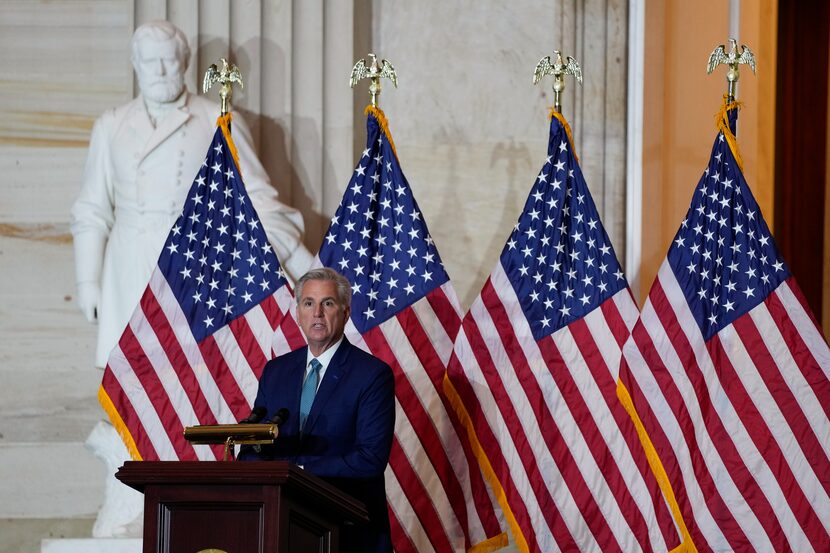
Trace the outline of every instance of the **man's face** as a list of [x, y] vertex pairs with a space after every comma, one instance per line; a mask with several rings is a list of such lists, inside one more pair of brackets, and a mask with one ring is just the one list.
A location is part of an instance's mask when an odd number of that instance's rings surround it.
[[340, 339], [344, 332], [345, 325], [350, 315], [350, 309], [340, 303], [335, 282], [322, 280], [309, 280], [304, 283], [300, 300], [297, 308], [299, 324], [307, 340], [312, 354], [316, 356], [323, 352]]
[[163, 103], [171, 102], [177, 99], [184, 89], [184, 78], [185, 64], [178, 51], [176, 40], [171, 39], [162, 41], [157, 41], [145, 39], [138, 44], [137, 54], [133, 62], [142, 95], [146, 98], [156, 102]]

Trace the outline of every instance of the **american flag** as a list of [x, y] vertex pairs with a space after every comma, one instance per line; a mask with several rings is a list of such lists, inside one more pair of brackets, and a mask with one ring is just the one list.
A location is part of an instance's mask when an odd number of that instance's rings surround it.
[[634, 426], [617, 395], [617, 378], [622, 347], [639, 315], [624, 276], [579, 167], [565, 119], [553, 111], [547, 157], [496, 266], [466, 316], [455, 344], [455, 356], [448, 370], [452, 398], [468, 424], [484, 471], [496, 491], [520, 551], [548, 552], [563, 550], [602, 551], [665, 551], [680, 545], [680, 534], [654, 477]]
[[830, 419], [830, 351], [781, 255], [746, 182], [734, 147], [737, 107], [725, 106], [709, 162], [694, 192], [691, 206], [662, 265], [623, 355], [626, 363], [620, 372], [672, 484], [695, 545], [702, 551], [828, 551], [830, 522]]
[[189, 425], [233, 423], [250, 413], [262, 368], [269, 359], [305, 343], [295, 322], [288, 314], [292, 298], [278, 260], [268, 240], [242, 183], [235, 150], [230, 135], [230, 115], [222, 116], [205, 159], [188, 194], [183, 211], [171, 229], [147, 287], [116, 347], [109, 356], [98, 397], [136, 460], [211, 460], [221, 456], [221, 448], [191, 445], [183, 437], [182, 428]]
[[475, 464], [470, 472], [464, 447], [440, 389], [461, 319], [457, 298], [408, 183], [401, 170], [383, 111], [369, 106], [367, 113], [367, 143], [318, 253], [320, 262], [342, 273], [353, 283], [352, 315], [345, 332], [350, 341], [389, 363], [395, 375], [397, 413], [394, 439], [386, 477], [393, 545], [397, 552], [462, 551], [491, 539], [490, 544], [507, 543], [482, 477]]

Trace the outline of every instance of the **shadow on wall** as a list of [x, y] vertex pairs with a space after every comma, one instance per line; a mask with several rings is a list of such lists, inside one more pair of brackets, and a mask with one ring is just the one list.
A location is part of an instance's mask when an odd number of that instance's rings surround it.
[[[329, 223], [329, 216], [319, 211], [325, 191], [323, 182], [312, 182], [312, 174], [323, 174], [322, 165], [331, 170], [332, 163], [324, 148], [323, 140], [318, 130], [322, 122], [305, 117], [291, 116], [291, 77], [288, 73], [285, 51], [274, 42], [256, 37], [238, 46], [218, 38], [201, 43], [203, 49], [210, 52], [231, 51], [229, 60], [240, 68], [246, 87], [234, 91], [233, 109], [243, 117], [251, 130], [255, 149], [271, 183], [282, 202], [299, 210], [303, 215], [305, 226], [304, 242], [312, 253], [316, 255]], [[300, 156], [296, 155], [300, 147], [297, 137], [302, 137], [303, 147], [316, 149], [322, 159], [321, 168], [317, 171], [303, 166]], [[258, 67], [254, 62], [250, 53], [260, 51]], [[311, 159], [320, 159], [312, 154]], [[204, 64], [213, 63], [205, 59]]]

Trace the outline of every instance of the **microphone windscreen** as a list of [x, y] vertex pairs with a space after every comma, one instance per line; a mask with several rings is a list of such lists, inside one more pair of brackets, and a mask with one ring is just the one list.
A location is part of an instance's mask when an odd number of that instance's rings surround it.
[[280, 408], [271, 420], [272, 423], [279, 426], [289, 419], [289, 412], [287, 408], [283, 407], [284, 408]]
[[260, 422], [267, 414], [267, 408], [260, 406], [254, 408], [251, 412], [249, 416], [238, 422], [241, 424], [252, 424]]

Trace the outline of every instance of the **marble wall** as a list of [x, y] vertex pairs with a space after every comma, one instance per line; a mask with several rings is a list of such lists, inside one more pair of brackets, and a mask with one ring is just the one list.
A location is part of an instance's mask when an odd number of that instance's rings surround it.
[[539, 59], [559, 48], [580, 61], [586, 81], [580, 86], [568, 81], [563, 112], [571, 122], [586, 176], [619, 256], [625, 252], [625, 153], [627, 5], [626, 0], [480, 1], [445, 2], [284, 0], [6, 0], [0, 4], [0, 101], [4, 107], [0, 125], [0, 321], [0, 537], [0, 550], [35, 551], [33, 544], [50, 533], [70, 535], [87, 532], [103, 494], [102, 468], [82, 444], [101, 414], [95, 396], [102, 373], [92, 367], [94, 330], [75, 308], [73, 258], [67, 212], [78, 190], [91, 124], [102, 111], [131, 99], [136, 89], [129, 60], [128, 41], [135, 26], [154, 18], [168, 18], [186, 31], [195, 52], [187, 77], [193, 91], [207, 65], [226, 55], [239, 66], [245, 76], [245, 89], [235, 93], [234, 104], [253, 127], [260, 156], [282, 198], [304, 212], [309, 248], [315, 251], [343, 192], [365, 138], [363, 109], [369, 98], [364, 82], [354, 92], [347, 87], [352, 64], [370, 51], [390, 60], [398, 70], [399, 89], [386, 84], [381, 99], [406, 173], [464, 307], [471, 302], [495, 262], [546, 154], [551, 81], [532, 86], [532, 72]]
[[71, 238], [68, 229], [68, 209], [76, 193], [92, 122], [106, 106], [121, 103], [131, 96], [129, 64], [126, 60], [124, 42], [133, 28], [125, 0], [89, 2], [3, 2], [0, 6], [0, 97], [3, 108], [0, 120], [0, 251], [0, 476], [0, 550], [29, 551], [28, 545], [13, 529], [50, 534], [89, 530], [91, 518], [98, 509], [103, 489], [103, 467], [83, 448], [83, 440], [102, 414], [94, 397], [102, 374], [92, 367], [94, 329], [86, 324], [74, 306], [74, 277]]
[[[493, 267], [545, 159], [549, 125], [546, 112], [552, 103], [552, 81], [549, 77], [534, 87], [531, 82], [536, 62], [556, 49], [577, 59], [583, 68], [583, 86], [568, 77], [562, 113], [570, 120], [583, 171], [618, 254], [624, 254], [625, 178], [626, 36], [627, 22], [626, 1], [554, 2], [543, 8], [532, 0], [490, 4], [485, 10], [475, 1], [433, 3], [428, 11], [418, 3], [396, 0], [377, 3], [373, 36], [376, 51], [393, 62], [399, 74], [399, 90], [386, 89], [381, 104], [387, 115], [402, 164], [464, 307], [470, 304]], [[429, 29], [438, 22], [452, 22], [438, 40], [427, 40], [412, 29]]]

